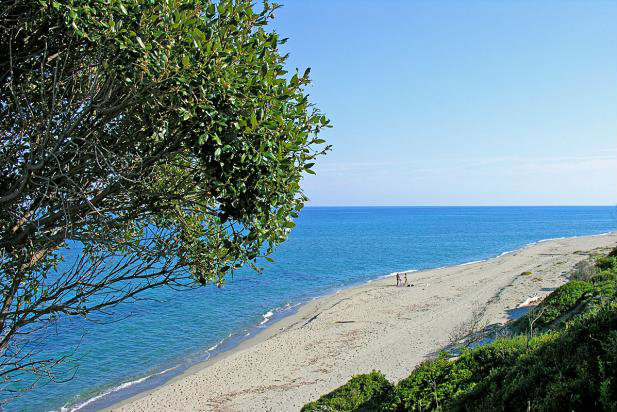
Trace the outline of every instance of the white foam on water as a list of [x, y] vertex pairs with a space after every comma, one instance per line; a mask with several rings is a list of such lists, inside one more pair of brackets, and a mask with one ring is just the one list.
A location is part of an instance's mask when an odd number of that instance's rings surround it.
[[274, 312], [277, 312], [285, 310], [290, 308], [293, 305], [289, 302], [282, 306], [279, 306], [273, 309]]
[[261, 326], [268, 322], [273, 315], [274, 314], [272, 311], [268, 311], [268, 312], [263, 315], [262, 314], [263, 319], [259, 324], [258, 326]]
[[152, 377], [164, 374], [179, 367], [179, 365], [169, 368], [157, 373], [153, 374], [131, 381], [126, 382], [114, 387], [95, 396], [79, 404], [75, 405], [71, 407], [64, 406], [59, 409], [58, 412], [75, 412], [96, 401], [110, 394], [121, 390], [142, 382]]
[[[145, 381], [151, 377], [164, 374], [179, 367], [178, 365], [150, 375], [131, 381], [123, 383], [101, 393], [83, 402], [73, 406], [63, 406], [58, 410], [49, 412], [77, 412], [86, 406], [110, 394], [127, 388]], [[595, 237], [603, 236], [613, 234], [617, 232], [612, 231], [603, 233], [590, 235], [548, 238], [536, 241], [527, 244], [518, 249], [502, 252], [498, 257], [506, 255], [534, 245], [548, 241], [582, 237], [584, 236]], [[367, 284], [379, 279], [382, 279], [394, 276], [398, 273], [409, 273], [418, 272], [417, 268], [408, 270], [389, 273], [367, 281]], [[262, 321], [257, 325], [260, 327], [267, 323], [275, 313], [271, 310], [262, 315]], [[277, 312], [281, 310], [291, 309], [302, 304], [302, 301], [294, 304], [288, 303], [281, 307], [272, 309]], [[219, 347], [227, 338], [226, 338], [207, 349], [208, 360], [210, 356], [210, 352]], [[524, 307], [535, 301], [538, 297], [533, 297], [522, 303], [519, 307]], [[486, 261], [487, 259], [473, 261], [460, 264], [455, 266], [462, 266], [469, 265]], [[312, 296], [309, 300], [315, 300], [324, 296]], [[431, 269], [433, 270], [451, 267], [448, 265]], [[427, 287], [431, 284], [427, 283], [419, 286]], [[338, 289], [335, 294], [341, 293], [342, 289]], [[250, 332], [248, 332], [243, 336], [250, 336]], [[229, 333], [228, 338], [233, 336], [233, 333]]]
[[[207, 349], [207, 352], [213, 351], [215, 349], [223, 343], [227, 338], [225, 338], [221, 340], [214, 345]], [[228, 336], [228, 338], [232, 336], [231, 332]]]
[[365, 284], [369, 284], [377, 280], [385, 279], [391, 277], [395, 276], [398, 273], [405, 275], [403, 274], [410, 274], [419, 271], [416, 269], [410, 269], [402, 271], [389, 273], [384, 275], [381, 275], [373, 279], [370, 279], [365, 282]]
[[537, 244], [549, 241], [556, 240], [568, 239], [586, 237], [596, 237], [609, 235], [617, 233], [617, 232], [613, 231], [608, 231], [610, 232], [606, 232], [597, 234], [586, 235], [570, 236], [550, 238], [543, 239], [529, 243], [526, 244], [522, 247], [511, 252], [513, 252], [518, 251], [529, 247]]
[[286, 310], [290, 310], [294, 308], [302, 305], [304, 303], [302, 302], [298, 302], [294, 304], [289, 304], [288, 308], [287, 306], [286, 309]]
[[474, 261], [468, 262], [466, 262], [455, 266], [463, 266], [470, 265], [483, 262], [487, 260], [485, 259], [481, 260]]
[[511, 251], [507, 251], [503, 252], [499, 255], [497, 256], [500, 257], [501, 257], [514, 252], [517, 250], [509, 250]]
[[617, 233], [617, 232], [607, 232], [598, 234], [592, 235], [589, 236], [591, 237], [595, 237], [609, 235], [615, 233]]
[[[541, 243], [549, 241], [556, 240], [566, 239], [568, 237], [556, 237], [554, 238], [548, 238], [537, 241], [537, 243]], [[572, 236], [569, 238], [578, 238], [581, 236]]]

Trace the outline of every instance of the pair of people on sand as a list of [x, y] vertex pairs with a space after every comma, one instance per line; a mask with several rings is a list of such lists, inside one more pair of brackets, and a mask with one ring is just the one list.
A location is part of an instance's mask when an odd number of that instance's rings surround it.
[[400, 273], [397, 273], [396, 276], [396, 280], [397, 282], [396, 286], [403, 286], [403, 287], [407, 286], [411, 286], [408, 282], [407, 273], [404, 274], [404, 283], [401, 278]]

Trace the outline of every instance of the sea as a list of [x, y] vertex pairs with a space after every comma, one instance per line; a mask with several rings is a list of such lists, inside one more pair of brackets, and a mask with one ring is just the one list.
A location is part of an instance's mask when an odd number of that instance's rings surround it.
[[74, 319], [59, 326], [42, 344], [43, 355], [70, 354], [72, 359], [62, 367], [64, 381], [48, 383], [42, 378], [35, 387], [5, 406], [7, 412], [76, 411], [95, 411], [162, 384], [198, 362], [209, 361], [266, 328], [278, 319], [293, 313], [305, 302], [400, 271], [421, 270], [483, 260], [547, 239], [608, 233], [617, 230], [617, 208], [608, 206], [563, 207], [306, 207], [301, 213], [287, 241], [278, 247], [273, 256], [274, 262], [261, 262], [265, 270], [260, 274], [244, 268], [229, 277], [222, 288], [211, 286], [185, 291], [161, 289], [147, 293], [149, 299], [117, 307], [112, 315], [92, 320]]

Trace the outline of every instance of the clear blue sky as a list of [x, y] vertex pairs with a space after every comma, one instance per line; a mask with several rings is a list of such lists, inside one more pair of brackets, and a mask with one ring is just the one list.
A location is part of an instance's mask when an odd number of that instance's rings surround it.
[[335, 149], [317, 163], [317, 176], [307, 176], [303, 185], [313, 205], [514, 205], [617, 204], [617, 1], [440, 1], [286, 0], [272, 26], [282, 35], [290, 38], [283, 51], [290, 53], [289, 68], [312, 68], [313, 85], [308, 89], [312, 100], [329, 116], [334, 126], [323, 135]]

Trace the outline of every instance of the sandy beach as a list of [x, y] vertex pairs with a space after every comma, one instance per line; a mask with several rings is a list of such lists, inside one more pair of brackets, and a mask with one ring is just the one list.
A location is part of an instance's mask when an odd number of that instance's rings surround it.
[[406, 377], [417, 364], [446, 345], [451, 331], [468, 318], [473, 308], [479, 305], [486, 307], [485, 318], [489, 323], [502, 323], [511, 318], [518, 305], [535, 297], [543, 297], [567, 281], [567, 274], [576, 263], [593, 253], [604, 252], [617, 244], [617, 233], [605, 235], [549, 240], [485, 261], [407, 274], [412, 287], [396, 287], [394, 276], [385, 278], [312, 301], [301, 307], [297, 313], [279, 321], [233, 350], [192, 368], [163, 386], [139, 395], [104, 410], [118, 412], [182, 411], [273, 412], [297, 411], [305, 404], [343, 384], [353, 375], [378, 370], [394, 381]]

